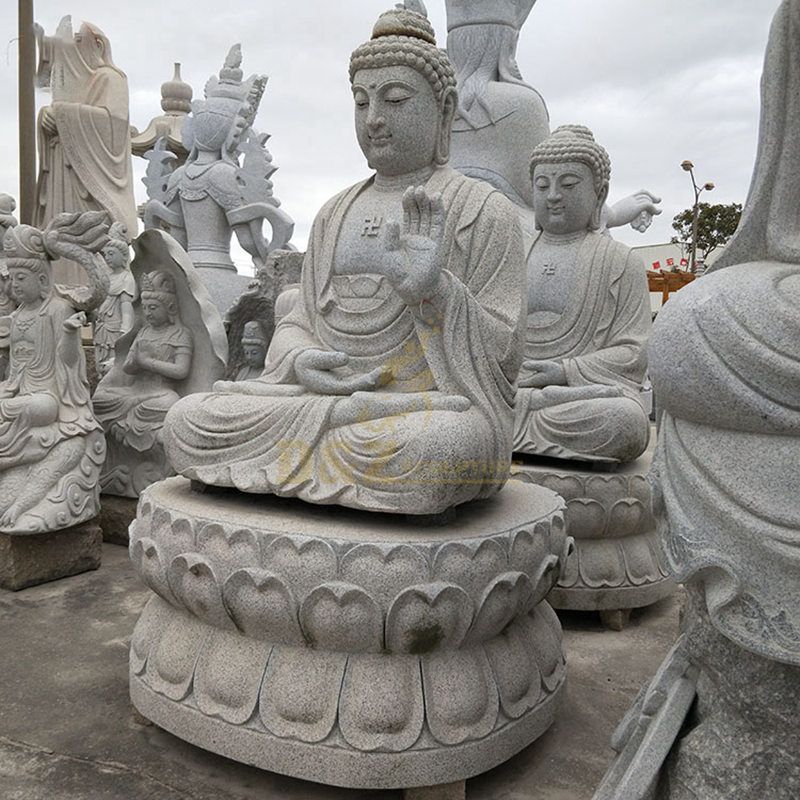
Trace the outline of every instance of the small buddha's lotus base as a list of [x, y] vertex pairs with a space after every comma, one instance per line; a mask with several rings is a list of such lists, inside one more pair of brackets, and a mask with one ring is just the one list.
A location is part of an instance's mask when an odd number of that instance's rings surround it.
[[559, 621], [543, 598], [558, 578], [568, 546], [561, 499], [549, 490], [512, 481], [494, 499], [462, 505], [445, 521], [430, 522], [228, 491], [193, 492], [188, 481], [174, 477], [145, 490], [131, 533], [131, 557], [140, 576], [155, 591], [136, 627], [131, 645], [130, 687], [133, 704], [142, 715], [181, 738], [232, 759], [291, 776], [336, 786], [382, 789], [421, 787], [455, 783], [499, 765], [541, 735], [555, 720], [564, 684], [565, 668]]
[[564, 572], [547, 600], [556, 609], [583, 611], [599, 611], [604, 621], [612, 619], [609, 615], [617, 612], [618, 622], [609, 622], [609, 627], [620, 629], [627, 617], [626, 611], [651, 605], [672, 593], [675, 586], [668, 576], [659, 545], [652, 510], [652, 492], [646, 476], [651, 466], [654, 444], [636, 461], [610, 469], [584, 463], [519, 456], [512, 467], [512, 478], [551, 489], [565, 499], [567, 530], [576, 545], [567, 560]]

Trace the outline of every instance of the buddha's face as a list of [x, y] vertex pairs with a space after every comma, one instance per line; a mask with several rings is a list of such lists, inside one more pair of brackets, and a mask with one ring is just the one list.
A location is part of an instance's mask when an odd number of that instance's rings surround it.
[[25, 304], [33, 303], [42, 298], [45, 288], [46, 278], [43, 274], [38, 274], [27, 268], [15, 267], [9, 267], [9, 276], [11, 295], [18, 303]]
[[600, 201], [595, 185], [592, 170], [585, 164], [578, 162], [570, 162], [558, 164], [538, 164], [535, 168], [533, 176], [534, 208], [537, 225], [547, 233], [564, 235], [589, 230], [592, 226], [593, 217]]
[[256, 343], [243, 343], [243, 350], [244, 360], [248, 367], [264, 369], [266, 356], [266, 349], [262, 344]]
[[111, 270], [115, 272], [125, 269], [127, 265], [127, 261], [123, 252], [119, 247], [109, 244], [102, 248], [102, 256]]
[[354, 76], [352, 87], [355, 104], [355, 124], [358, 141], [370, 167], [380, 174], [389, 177], [414, 172], [434, 164], [442, 116], [439, 104], [427, 79], [413, 68], [405, 66], [389, 66], [380, 68], [359, 70]]
[[147, 298], [142, 300], [141, 306], [143, 315], [146, 322], [153, 328], [160, 328], [166, 325], [170, 322], [170, 316], [166, 305], [160, 300], [156, 298]]

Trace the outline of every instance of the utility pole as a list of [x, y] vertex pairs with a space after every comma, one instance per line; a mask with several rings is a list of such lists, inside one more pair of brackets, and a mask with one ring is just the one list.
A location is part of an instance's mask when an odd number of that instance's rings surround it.
[[36, 112], [35, 89], [36, 57], [36, 42], [34, 24], [33, 0], [18, 0], [18, 38], [19, 51], [18, 90], [19, 144], [19, 165], [20, 173], [19, 196], [19, 207], [20, 221], [25, 224], [32, 224], [36, 197], [37, 172], [36, 167]]

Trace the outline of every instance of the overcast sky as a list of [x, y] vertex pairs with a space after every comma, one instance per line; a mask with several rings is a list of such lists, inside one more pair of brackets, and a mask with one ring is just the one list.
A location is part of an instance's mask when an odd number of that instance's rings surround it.
[[[644, 237], [627, 228], [616, 236], [631, 245], [669, 241], [672, 217], [692, 202], [690, 181], [679, 165], [687, 157], [696, 163], [698, 181], [715, 181], [714, 202], [745, 201], [755, 156], [759, 107], [758, 87], [769, 24], [780, 0], [539, 0], [521, 34], [517, 58], [524, 78], [541, 92], [550, 107], [551, 124], [578, 123], [589, 125], [613, 158], [611, 201], [646, 186], [662, 196], [664, 212]], [[141, 129], [160, 112], [160, 84], [171, 77], [173, 61], [181, 61], [183, 76], [200, 98], [207, 78], [219, 69], [231, 44], [242, 42], [245, 74], [266, 73], [270, 78], [255, 127], [272, 135], [268, 146], [279, 169], [274, 178], [276, 196], [296, 222], [295, 242], [303, 248], [313, 216], [327, 198], [369, 173], [355, 140], [347, 69], [350, 51], [368, 37], [374, 21], [394, 0], [347, 0], [337, 3], [318, 0], [193, 0], [192, 4], [147, 0], [35, 0], [35, 17], [51, 35], [62, 15], [71, 12], [76, 30], [82, 19], [95, 23], [110, 37], [115, 64], [128, 74], [131, 101], [131, 123]], [[0, 191], [18, 193], [16, 92], [17, 60], [15, 2], [3, 0], [0, 37], [7, 44], [0, 83], [0, 139], [5, 157], [0, 162]], [[429, 15], [443, 47], [445, 40], [445, 0], [427, 0]], [[134, 158], [137, 203], [147, 197], [140, 181], [146, 162]], [[39, 105], [48, 102], [48, 94], [37, 92]]]

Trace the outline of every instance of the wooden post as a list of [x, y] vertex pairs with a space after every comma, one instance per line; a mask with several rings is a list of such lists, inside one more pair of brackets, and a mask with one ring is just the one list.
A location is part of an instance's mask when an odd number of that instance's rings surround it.
[[18, 0], [19, 69], [18, 74], [19, 160], [20, 177], [19, 192], [19, 209], [20, 221], [25, 224], [32, 224], [36, 197], [37, 170], [36, 163], [36, 110], [35, 93], [36, 47], [34, 25], [33, 0]]

